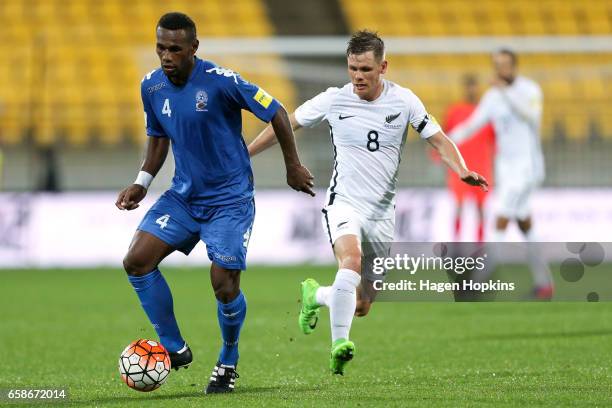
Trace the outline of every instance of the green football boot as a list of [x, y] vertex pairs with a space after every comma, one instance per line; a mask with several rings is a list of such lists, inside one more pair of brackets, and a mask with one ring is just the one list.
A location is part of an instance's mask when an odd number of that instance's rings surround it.
[[354, 357], [355, 350], [355, 346], [353, 342], [345, 339], [337, 339], [332, 345], [330, 363], [330, 367], [332, 374], [336, 374], [343, 375], [346, 364]]
[[309, 334], [313, 332], [316, 326], [319, 317], [320, 307], [316, 301], [316, 292], [320, 285], [313, 279], [309, 278], [302, 282], [301, 283], [301, 302], [302, 306], [299, 314], [298, 323], [301, 330], [304, 334]]

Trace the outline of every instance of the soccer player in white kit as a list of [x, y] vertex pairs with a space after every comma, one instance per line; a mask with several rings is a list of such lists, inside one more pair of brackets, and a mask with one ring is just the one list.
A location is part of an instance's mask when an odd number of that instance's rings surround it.
[[[530, 205], [532, 193], [544, 179], [545, 173], [544, 162], [540, 140], [540, 133], [542, 110], [542, 92], [538, 84], [532, 80], [517, 74], [517, 55], [509, 49], [502, 49], [493, 54], [493, 62], [495, 73], [492, 86], [485, 94], [473, 114], [463, 123], [457, 126], [449, 135], [455, 142], [459, 143], [483, 127], [486, 123], [491, 122], [495, 130], [497, 150], [495, 160], [496, 197], [497, 201], [495, 230], [490, 242], [503, 242], [506, 228], [511, 220], [515, 220], [528, 243], [538, 242], [533, 232]], [[534, 279], [534, 296], [539, 299], [551, 299], [553, 290], [550, 271], [541, 256], [536, 245], [528, 245], [528, 256]]]
[[[320, 306], [329, 306], [332, 340], [330, 367], [333, 374], [343, 374], [346, 363], [352, 359], [356, 347], [349, 337], [353, 315], [366, 316], [376, 295], [371, 283], [381, 277], [362, 270], [362, 255], [383, 252], [393, 240], [395, 213], [394, 209], [397, 174], [402, 149], [410, 125], [440, 153], [443, 161], [467, 183], [486, 189], [487, 183], [482, 176], [468, 170], [456, 146], [441, 130], [438, 124], [426, 111], [418, 97], [408, 89], [384, 79], [388, 64], [384, 57], [384, 43], [374, 32], [360, 31], [352, 35], [347, 48], [348, 73], [352, 81], [341, 88], [330, 88], [302, 104], [289, 118], [294, 129], [314, 126], [326, 120], [329, 124], [335, 162], [323, 212], [323, 223], [339, 265], [333, 284], [324, 288], [311, 278], [302, 282], [302, 307], [299, 319], [300, 328], [306, 334], [311, 333], [317, 322]], [[267, 127], [248, 147], [251, 157], [276, 143], [274, 129]]]

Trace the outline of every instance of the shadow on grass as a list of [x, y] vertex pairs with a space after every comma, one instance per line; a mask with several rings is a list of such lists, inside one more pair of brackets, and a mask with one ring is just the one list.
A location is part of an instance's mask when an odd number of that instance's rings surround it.
[[304, 392], [321, 392], [321, 386], [307, 385], [287, 385], [277, 384], [279, 385], [268, 386], [246, 387], [240, 389], [235, 392], [240, 395], [257, 394], [277, 394], [286, 393], [287, 391]]

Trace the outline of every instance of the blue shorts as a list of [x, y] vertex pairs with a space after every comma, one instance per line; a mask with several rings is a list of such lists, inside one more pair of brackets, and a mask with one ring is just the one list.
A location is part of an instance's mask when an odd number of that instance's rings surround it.
[[180, 196], [168, 189], [149, 210], [138, 227], [139, 230], [152, 234], [176, 249], [188, 255], [200, 239], [206, 244], [208, 256], [211, 261], [227, 269], [246, 269], [246, 254], [255, 214], [255, 207], [253, 198], [236, 204], [209, 207], [205, 206], [188, 206]]

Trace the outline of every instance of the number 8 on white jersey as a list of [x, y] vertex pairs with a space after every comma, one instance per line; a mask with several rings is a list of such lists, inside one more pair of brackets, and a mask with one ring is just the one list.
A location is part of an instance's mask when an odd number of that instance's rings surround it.
[[376, 100], [370, 102], [360, 99], [353, 91], [353, 87], [350, 83], [341, 88], [330, 88], [301, 105], [295, 112], [295, 117], [299, 124], [306, 127], [312, 127], [325, 120], [329, 123], [334, 155], [334, 168], [326, 200], [326, 207], [340, 201], [349, 204], [365, 217], [372, 219], [389, 219], [394, 217], [394, 209], [397, 175], [402, 151], [409, 125], [419, 133], [422, 138], [429, 138], [441, 129], [432, 116], [428, 115], [420, 99], [411, 91], [387, 80], [383, 80], [384, 90]]

